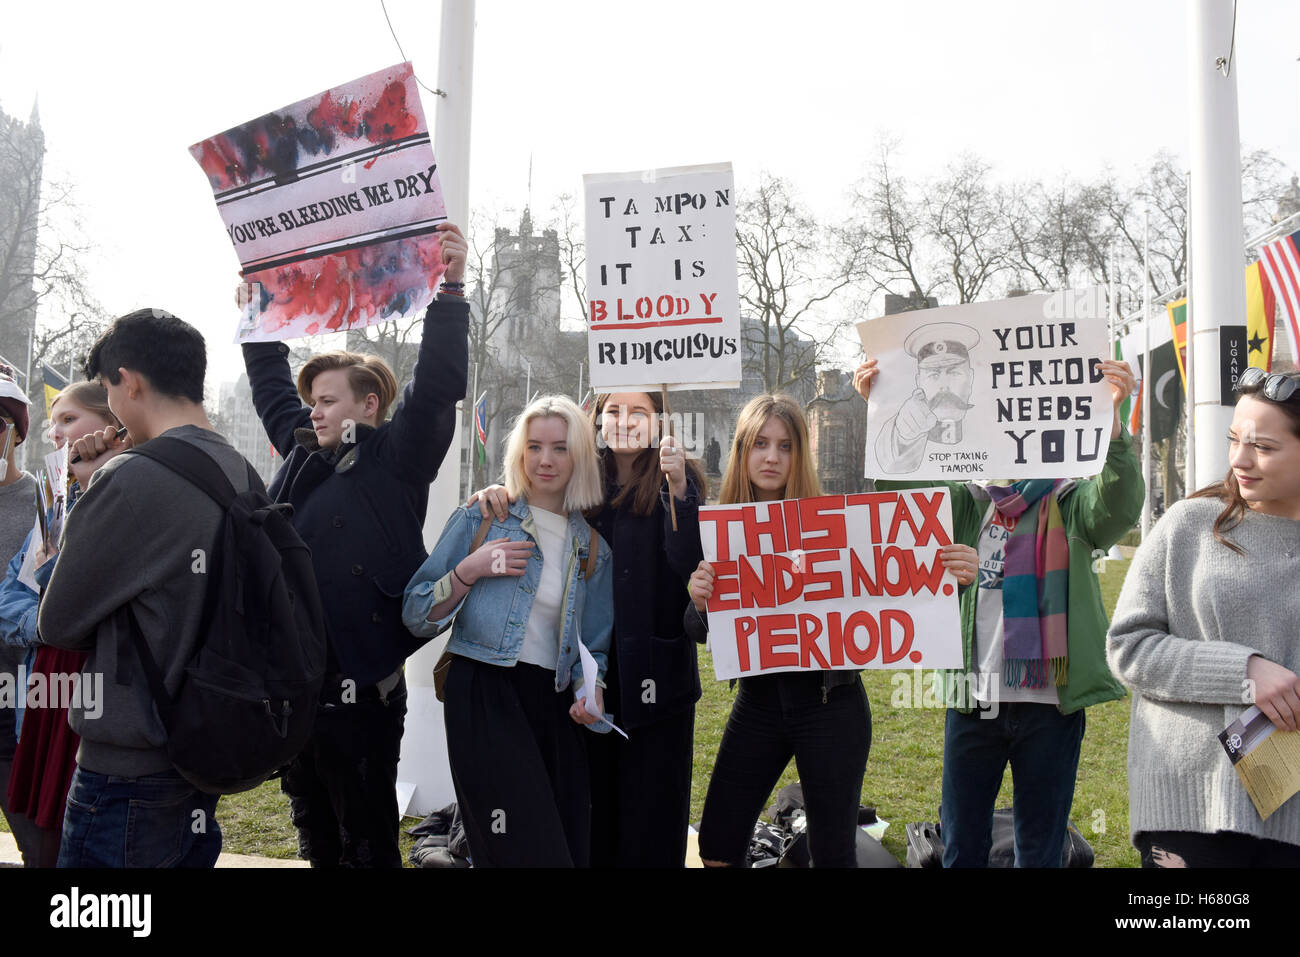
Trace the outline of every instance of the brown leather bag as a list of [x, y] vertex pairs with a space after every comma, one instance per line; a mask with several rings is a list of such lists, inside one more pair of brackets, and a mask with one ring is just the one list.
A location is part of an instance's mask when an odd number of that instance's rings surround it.
[[[444, 692], [447, 675], [454, 656], [450, 651], [444, 650], [434, 667], [434, 688], [437, 701], [445, 702]], [[591, 530], [591, 536], [587, 558], [580, 570], [580, 576], [589, 581], [593, 573], [598, 553], [599, 536], [594, 526]], [[476, 551], [484, 544], [492, 524], [490, 520], [484, 519], [480, 524], [471, 545], [470, 554]]]

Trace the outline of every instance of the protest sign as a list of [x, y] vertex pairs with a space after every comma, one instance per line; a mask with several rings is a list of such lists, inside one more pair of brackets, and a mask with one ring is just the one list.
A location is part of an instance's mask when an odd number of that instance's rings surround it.
[[585, 198], [589, 355], [592, 388], [597, 391], [654, 390], [665, 384], [671, 388], [721, 388], [737, 386], [741, 377], [739, 301], [735, 251], [734, 177], [729, 163], [623, 173], [584, 175]]
[[236, 341], [280, 340], [365, 326], [421, 311], [432, 300], [443, 268], [435, 229], [447, 218], [428, 131], [410, 62], [377, 72], [250, 121], [189, 148], [208, 177], [228, 235], [239, 256], [245, 281], [261, 285], [243, 306]]
[[716, 577], [708, 609], [709, 641], [718, 680], [780, 671], [905, 668], [959, 668], [963, 664], [956, 580], [940, 563], [939, 547], [951, 544], [951, 506], [947, 489], [930, 488], [893, 492], [835, 495], [762, 503], [701, 507], [699, 517], [704, 558], [712, 564]]
[[871, 387], [864, 473], [871, 477], [897, 476], [911, 480], [1085, 477], [1097, 474], [1105, 461], [1113, 415], [1110, 387], [1099, 367], [1108, 354], [1106, 304], [1101, 289], [1058, 293], [908, 312], [857, 324], [866, 355], [879, 359], [879, 372]]

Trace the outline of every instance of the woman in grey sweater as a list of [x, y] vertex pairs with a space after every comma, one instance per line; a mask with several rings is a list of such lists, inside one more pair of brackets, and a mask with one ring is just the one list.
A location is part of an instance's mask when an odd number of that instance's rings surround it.
[[1230, 469], [1224, 480], [1173, 506], [1140, 549], [1128, 573], [1108, 636], [1108, 661], [1115, 674], [1134, 692], [1129, 747], [1130, 833], [1146, 867], [1300, 866], [1300, 800], [1290, 800], [1263, 822], [1216, 736], [1254, 702], [1280, 731], [1296, 731], [1300, 717], [1300, 590], [1294, 585], [1300, 578], [1300, 373], [1272, 375], [1250, 368], [1237, 384], [1240, 396], [1229, 433]]

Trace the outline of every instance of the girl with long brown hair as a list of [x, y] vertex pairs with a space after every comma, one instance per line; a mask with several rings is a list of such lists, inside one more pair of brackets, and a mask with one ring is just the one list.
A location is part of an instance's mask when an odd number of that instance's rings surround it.
[[[816, 867], [856, 867], [855, 828], [871, 737], [870, 706], [855, 670], [780, 672], [742, 678], [718, 753], [704, 807], [699, 839], [700, 858], [710, 866], [743, 866], [755, 821], [792, 756], [796, 760], [804, 795], [810, 854]], [[802, 408], [786, 395], [760, 395], [749, 402], [739, 415], [718, 503], [732, 504], [818, 496], [822, 490], [812, 461], [807, 424]], [[714, 590], [714, 569], [702, 560], [689, 582], [693, 605], [686, 611], [686, 627], [701, 638], [707, 630], [706, 605]], [[966, 546], [947, 546], [941, 554], [945, 567], [972, 560]]]
[[1296, 731], [1300, 722], [1300, 648], [1295, 626], [1300, 616], [1300, 444], [1300, 373], [1272, 374], [1251, 367], [1238, 380], [1239, 397], [1228, 436], [1230, 469], [1224, 479], [1171, 506], [1138, 551], [1128, 572], [1108, 636], [1108, 660], [1117, 677], [1133, 691], [1128, 760], [1130, 834], [1146, 867], [1300, 866], [1300, 800], [1283, 803], [1266, 821], [1261, 818], [1216, 736], [1253, 704], [1263, 713], [1246, 730]]

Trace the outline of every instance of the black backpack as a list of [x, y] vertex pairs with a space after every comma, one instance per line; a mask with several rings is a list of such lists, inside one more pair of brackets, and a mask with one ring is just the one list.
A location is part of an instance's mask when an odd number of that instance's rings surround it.
[[[907, 868], [941, 869], [944, 849], [941, 827], [930, 821], [905, 825], [907, 845]], [[1014, 825], [1013, 808], [998, 808], [993, 812], [991, 842], [988, 864], [990, 868], [1014, 868]], [[1061, 868], [1091, 868], [1094, 863], [1094, 850], [1072, 822], [1067, 822], [1067, 830], [1063, 843]]]
[[309, 549], [290, 523], [291, 506], [272, 504], [258, 475], [249, 465], [249, 491], [237, 493], [217, 462], [190, 442], [162, 436], [130, 451], [159, 463], [189, 481], [219, 504], [226, 514], [206, 560], [208, 583], [199, 642], [175, 696], [170, 696], [129, 603], [126, 608], [131, 633], [168, 739], [166, 751], [176, 770], [198, 789], [210, 794], [233, 794], [256, 787], [300, 753], [314, 724], [327, 659], [324, 619]]

